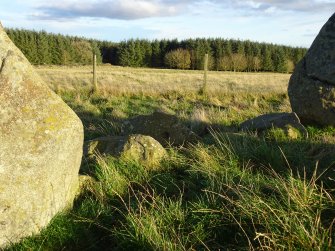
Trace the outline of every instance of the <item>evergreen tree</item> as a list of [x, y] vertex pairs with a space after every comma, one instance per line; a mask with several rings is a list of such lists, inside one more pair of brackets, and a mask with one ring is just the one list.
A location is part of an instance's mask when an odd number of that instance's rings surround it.
[[287, 72], [288, 62], [287, 57], [286, 57], [284, 49], [282, 47], [278, 47], [274, 52], [273, 50], [272, 59], [273, 59], [274, 71], [279, 72]]
[[253, 53], [253, 49], [252, 42], [248, 40], [244, 42], [244, 53], [246, 57], [254, 56]]
[[193, 69], [202, 70], [204, 67], [204, 58], [205, 54], [209, 54], [208, 65], [208, 69], [212, 69], [212, 68], [214, 64], [213, 63], [212, 50], [209, 41], [205, 39], [196, 39], [195, 42], [191, 55], [192, 66]]
[[48, 36], [46, 32], [44, 31], [40, 32], [39, 33], [37, 39], [37, 64], [41, 65], [42, 64], [50, 64], [52, 63], [50, 50], [49, 49]]
[[142, 51], [143, 55], [144, 56], [143, 61], [141, 66], [152, 67], [152, 47], [150, 42], [146, 40], [141, 40], [140, 43], [140, 50]]
[[156, 67], [159, 68], [163, 67], [162, 57], [161, 56], [161, 52], [160, 41], [158, 40], [154, 40], [151, 45], [152, 47], [152, 56], [151, 63], [152, 67]]
[[301, 60], [308, 49], [302, 48], [293, 48], [288, 46], [284, 46], [246, 41], [234, 40], [232, 39], [228, 40], [220, 38], [212, 39], [188, 39], [179, 42], [177, 39], [171, 40], [153, 40], [155, 41], [133, 39], [119, 43], [114, 43], [106, 41], [89, 40], [84, 38], [51, 34], [44, 31], [39, 32], [20, 29], [6, 29], [7, 33], [12, 40], [17, 46], [33, 64], [90, 64], [92, 59], [92, 52], [96, 53], [98, 62], [117, 64], [125, 66], [144, 67], [164, 67], [164, 58], [166, 54], [179, 48], [189, 51], [191, 62], [191, 69], [203, 69], [203, 61], [205, 53], [209, 53], [209, 68], [220, 70], [251, 71], [257, 71], [261, 70], [266, 71], [291, 72], [296, 64]]
[[213, 51], [213, 56], [215, 60], [214, 61], [215, 66], [214, 66], [217, 71], [220, 69], [220, 61], [224, 56], [224, 44], [222, 39], [216, 39], [211, 42], [211, 46]]
[[233, 52], [232, 44], [232, 40], [226, 40], [224, 43], [224, 55], [227, 56], [231, 56], [231, 55]]
[[52, 56], [52, 63], [58, 65], [60, 65], [65, 64], [64, 59], [64, 54], [63, 41], [60, 35], [55, 35], [52, 40], [51, 46]]
[[273, 71], [274, 69], [274, 67], [272, 61], [272, 54], [269, 47], [268, 46], [264, 44], [262, 48], [262, 67], [263, 71]]
[[130, 40], [120, 44], [118, 52], [118, 56], [120, 65], [124, 66], [139, 67], [143, 66], [144, 64], [145, 53], [142, 49], [141, 44], [139, 40]]
[[96, 56], [96, 60], [98, 64], [102, 63], [102, 60], [101, 49], [100, 49], [97, 41], [90, 41], [91, 54], [91, 58], [92, 58], [92, 54], [95, 54]]
[[295, 48], [294, 52], [292, 53], [293, 55], [292, 61], [293, 61], [295, 65], [299, 63], [302, 58], [303, 58], [307, 51], [306, 49], [302, 48]]

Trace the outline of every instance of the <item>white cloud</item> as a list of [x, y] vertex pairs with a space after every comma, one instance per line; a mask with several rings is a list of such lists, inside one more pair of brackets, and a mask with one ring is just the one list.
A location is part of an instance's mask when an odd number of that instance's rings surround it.
[[257, 13], [272, 14], [278, 11], [321, 12], [335, 11], [335, 0], [244, 0], [163, 0], [80, 0], [62, 0], [55, 2], [48, 2], [41, 0], [32, 0], [37, 11], [31, 15], [36, 19], [71, 19], [81, 17], [92, 17], [127, 20], [133, 20], [145, 18], [174, 16], [193, 12], [194, 14], [200, 6], [215, 6], [218, 10], [226, 9], [230, 9], [247, 14]]
[[178, 14], [182, 9], [187, 8], [186, 3], [189, 1], [182, 1], [170, 0], [166, 1], [162, 0], [105, 0], [101, 1], [93, 0], [88, 0], [76, 1], [78, 0], [67, 1], [63, 0], [56, 3], [42, 4], [37, 8], [39, 12], [32, 15], [36, 18], [43, 19], [65, 19], [81, 17], [99, 17], [115, 19], [131, 20], [152, 17], [173, 16]]
[[335, 11], [335, 0], [279, 0], [251, 0], [253, 1], [238, 0], [237, 2], [241, 5], [242, 5], [247, 2], [252, 3], [253, 7], [256, 9], [262, 10], [266, 10], [271, 8], [275, 8], [279, 10], [292, 11], [312, 12], [323, 11]]
[[2, 6], [0, 12], [1, 20], [6, 27], [15, 27], [39, 30], [43, 29], [51, 32], [90, 37], [115, 41], [126, 39], [133, 37], [154, 39], [159, 38], [220, 37], [245, 39], [301, 46], [309, 46], [321, 27], [335, 10], [335, 0], [190, 0], [1, 0]]

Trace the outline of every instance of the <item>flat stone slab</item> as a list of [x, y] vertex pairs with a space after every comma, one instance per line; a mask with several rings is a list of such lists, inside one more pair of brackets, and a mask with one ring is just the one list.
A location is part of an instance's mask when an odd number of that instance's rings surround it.
[[243, 131], [253, 131], [262, 132], [268, 130], [272, 128], [278, 128], [286, 130], [290, 127], [297, 129], [303, 136], [307, 138], [308, 137], [308, 133], [305, 127], [300, 123], [300, 119], [298, 118], [297, 114], [293, 113], [273, 113], [269, 114], [265, 114], [252, 119], [248, 120], [244, 122], [240, 125], [240, 129]]

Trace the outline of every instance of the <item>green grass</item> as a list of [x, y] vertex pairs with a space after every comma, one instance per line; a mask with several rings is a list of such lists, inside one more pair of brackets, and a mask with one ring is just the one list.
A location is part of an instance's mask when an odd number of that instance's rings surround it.
[[335, 133], [335, 128], [308, 127], [309, 139], [300, 138], [292, 140], [277, 132], [262, 136], [238, 133], [238, 124], [244, 120], [267, 112], [289, 111], [287, 94], [229, 94], [213, 96], [200, 96], [190, 93], [169, 92], [155, 95], [126, 95], [112, 96], [107, 93], [90, 95], [87, 91], [77, 92], [68, 91], [59, 93], [81, 118], [85, 127], [85, 139], [106, 135], [119, 135], [122, 121], [137, 114], [148, 114], [159, 108], [175, 113], [190, 128], [200, 121], [211, 125], [212, 131], [200, 142], [192, 146], [168, 149], [169, 157], [153, 169], [134, 162], [127, 162], [111, 157], [97, 157], [95, 161], [83, 162], [81, 173], [94, 177], [83, 186], [72, 210], [59, 214], [40, 235], [27, 238], [7, 250], [248, 250], [252, 249], [269, 250], [335, 250], [333, 226], [335, 215], [334, 184], [333, 164], [335, 160], [334, 146], [331, 140]]

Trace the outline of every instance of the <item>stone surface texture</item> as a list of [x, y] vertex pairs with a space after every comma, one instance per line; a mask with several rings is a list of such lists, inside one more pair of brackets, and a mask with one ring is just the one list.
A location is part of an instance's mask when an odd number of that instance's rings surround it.
[[167, 154], [166, 150], [158, 141], [153, 138], [149, 136], [142, 135], [136, 134], [138, 135], [118, 136], [110, 136], [102, 137], [92, 140], [85, 142], [84, 151], [85, 156], [89, 157], [95, 154], [110, 155], [115, 157], [119, 157], [127, 160], [134, 161], [138, 162], [150, 167], [153, 167], [159, 163]]
[[296, 113], [273, 113], [269, 114], [265, 114], [252, 119], [248, 120], [244, 122], [240, 125], [240, 129], [244, 131], [254, 131], [263, 132], [270, 129], [275, 128], [283, 129], [285, 132], [286, 130], [289, 135], [290, 129], [291, 128], [293, 128], [299, 131], [303, 136], [307, 138], [308, 137], [308, 133], [305, 127], [300, 123], [300, 119], [298, 117]]
[[0, 24], [0, 171], [0, 248], [16, 242], [22, 238], [37, 233], [48, 224], [54, 215], [72, 204], [78, 184], [78, 173], [81, 163], [83, 139], [83, 127], [81, 121], [71, 109], [55, 94], [44, 84], [29, 62], [8, 37]]
[[311, 46], [304, 58], [299, 62], [289, 82], [288, 93], [292, 109], [299, 117], [303, 123], [314, 123], [322, 125], [330, 125], [335, 126], [335, 13], [323, 27]]

